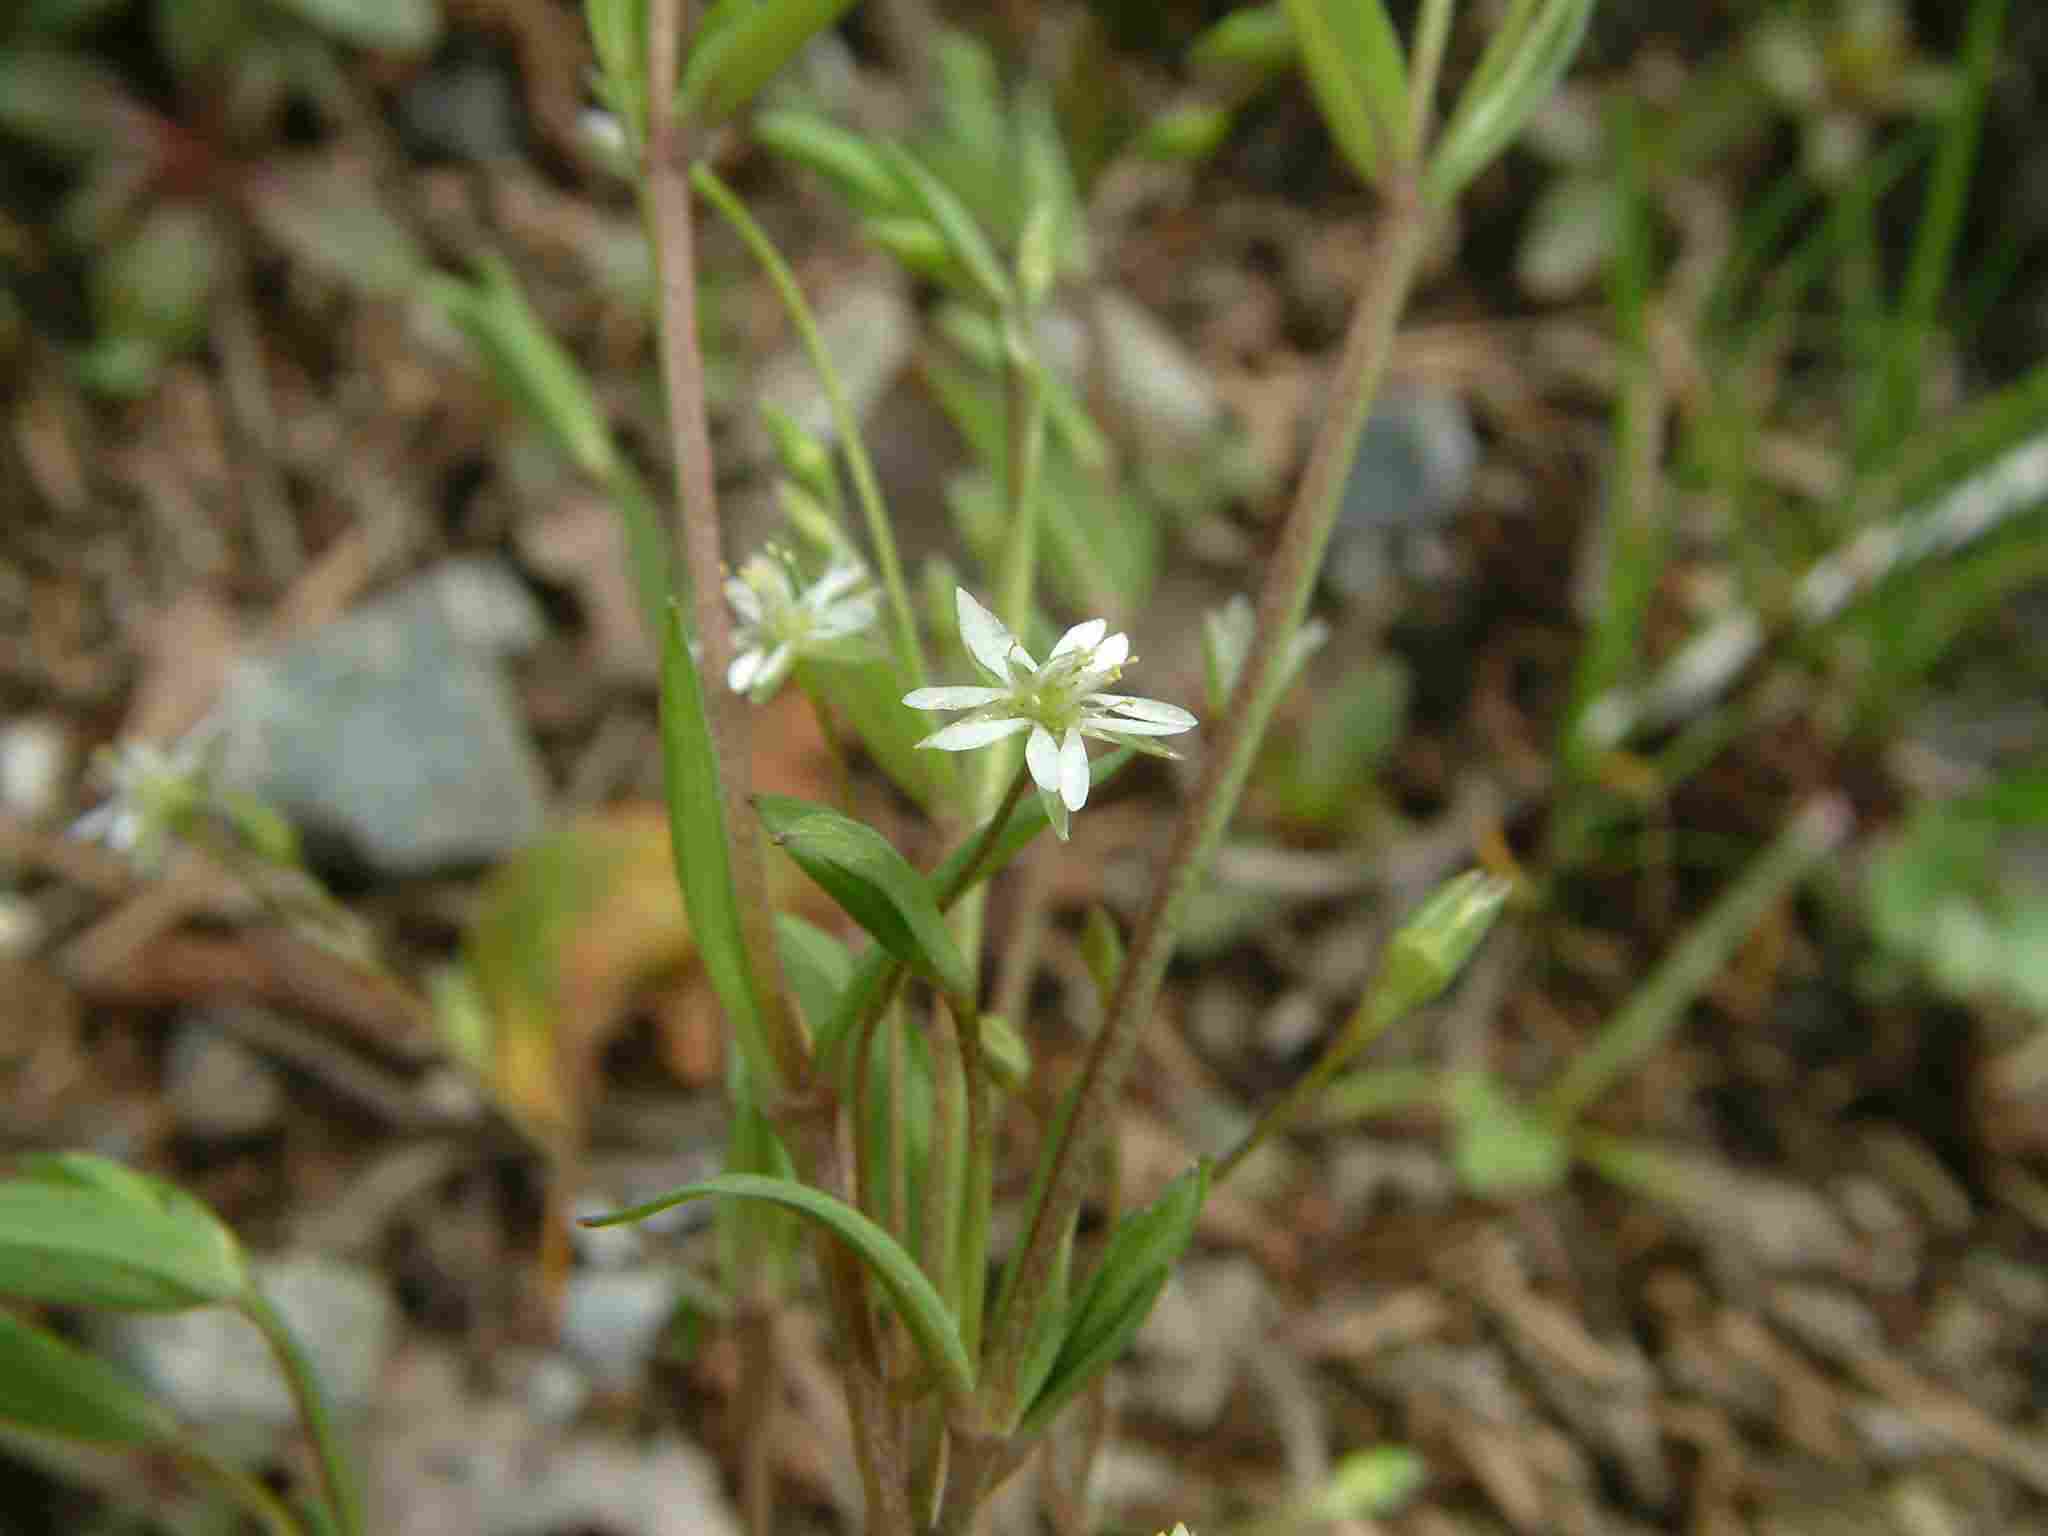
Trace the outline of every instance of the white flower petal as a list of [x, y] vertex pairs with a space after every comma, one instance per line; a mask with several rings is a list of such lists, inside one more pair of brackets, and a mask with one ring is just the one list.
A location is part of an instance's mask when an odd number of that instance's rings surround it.
[[919, 742], [918, 747], [952, 751], [966, 751], [986, 745], [1030, 728], [1032, 723], [1024, 717], [1005, 717], [962, 720], [948, 726]]
[[906, 695], [902, 702], [908, 707], [921, 710], [949, 710], [978, 708], [1007, 697], [1006, 690], [987, 687], [969, 686], [922, 687]]
[[750, 648], [737, 654], [729, 666], [727, 679], [731, 692], [746, 693], [754, 683], [762, 668], [766, 655], [760, 648]]
[[1094, 647], [1090, 664], [1094, 670], [1107, 670], [1122, 667], [1130, 657], [1130, 644], [1127, 634], [1119, 632], [1103, 640]]
[[789, 644], [781, 644], [768, 654], [753, 681], [750, 691], [757, 701], [764, 702], [780, 685], [792, 669], [795, 659], [794, 649]]
[[744, 582], [734, 577], [728, 577], [724, 583], [724, 592], [731, 607], [748, 624], [758, 624], [762, 616], [761, 604], [755, 591]]
[[815, 608], [823, 608], [845, 594], [855, 589], [865, 578], [865, 572], [858, 566], [847, 563], [835, 566], [824, 574], [804, 595], [804, 600]]
[[1175, 725], [1184, 730], [1193, 728], [1199, 723], [1193, 714], [1177, 705], [1141, 697], [1102, 693], [1089, 695], [1085, 702], [1092, 707], [1106, 708], [1131, 718]]
[[1164, 736], [1178, 734], [1192, 728], [1188, 725], [1149, 720], [1139, 720], [1117, 715], [1089, 714], [1083, 716], [1079, 723], [1081, 729], [1092, 734], [1110, 733], [1137, 736]]
[[1081, 734], [1077, 729], [1069, 729], [1064, 736], [1059, 752], [1060, 790], [1063, 801], [1070, 810], [1079, 811], [1085, 804], [1090, 784], [1088, 756]]
[[956, 613], [962, 641], [972, 657], [983, 669], [997, 679], [1007, 681], [1008, 673], [1007, 662], [1011, 652], [1021, 648], [1010, 632], [994, 614], [982, 606], [962, 587], [956, 590]]
[[1053, 659], [1075, 651], [1093, 651], [1108, 630], [1106, 620], [1094, 619], [1071, 627], [1062, 635], [1050, 653]]
[[878, 602], [874, 595], [867, 594], [837, 603], [817, 615], [811, 626], [811, 637], [820, 640], [830, 640], [861, 632], [871, 627], [878, 616]]
[[1032, 776], [1039, 789], [1048, 795], [1059, 795], [1061, 787], [1061, 760], [1059, 748], [1053, 736], [1043, 725], [1036, 725], [1032, 730], [1026, 746], [1026, 760]]

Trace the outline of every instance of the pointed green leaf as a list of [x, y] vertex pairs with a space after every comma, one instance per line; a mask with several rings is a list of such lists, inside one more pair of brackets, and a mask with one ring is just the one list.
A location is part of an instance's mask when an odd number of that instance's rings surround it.
[[1196, 70], [1208, 73], [1231, 71], [1261, 76], [1278, 72], [1294, 63], [1298, 49], [1287, 5], [1280, 0], [1268, 4], [1244, 7], [1231, 12], [1201, 33], [1190, 48], [1189, 62]]
[[788, 986], [808, 1026], [814, 1031], [832, 1016], [853, 979], [854, 961], [842, 941], [795, 914], [776, 914], [777, 946]]
[[711, 734], [701, 676], [682, 627], [680, 612], [671, 604], [663, 636], [660, 715], [667, 800], [674, 859], [687, 913], [707, 972], [750, 1068], [764, 1086], [777, 1082], [745, 949], [733, 881], [716, 752]]
[[684, 115], [706, 125], [724, 121], [744, 106], [815, 34], [834, 24], [852, 0], [761, 0], [751, 5], [720, 7], [712, 16], [730, 15], [732, 19], [716, 27], [708, 19], [685, 62], [676, 105]]
[[88, 1154], [66, 1154], [32, 1160], [22, 1175], [0, 1183], [0, 1293], [53, 1304], [96, 1306], [125, 1310], [168, 1311], [232, 1301], [243, 1294], [248, 1281], [241, 1248], [231, 1232], [204, 1205], [165, 1182]]
[[760, 794], [754, 802], [771, 839], [795, 860], [799, 867], [902, 964], [955, 997], [972, 995], [973, 975], [947, 927], [927, 882], [878, 832], [835, 811], [790, 797]]
[[1397, 165], [1410, 153], [1406, 73], [1400, 41], [1379, 0], [1287, 0], [1287, 11], [1319, 109], [1330, 132], [1355, 170], [1369, 183], [1376, 183], [1391, 161]]
[[474, 283], [441, 276], [429, 281], [427, 294], [480, 351], [503, 391], [551, 431], [570, 460], [595, 480], [608, 480], [617, 466], [617, 451], [605, 416], [581, 368], [544, 325], [526, 297], [510, 267], [497, 256], [484, 257]]
[[1583, 39], [1593, 0], [1546, 0], [1539, 9], [1517, 8], [1527, 19], [1523, 26], [1505, 25], [1495, 34], [1438, 140], [1425, 177], [1425, 194], [1437, 206], [1448, 206], [1457, 193], [1508, 147], [1556, 87]]
[[102, 1445], [142, 1446], [174, 1439], [180, 1429], [173, 1415], [112, 1366], [0, 1310], [0, 1422], [36, 1432]]
[[780, 110], [763, 113], [752, 122], [753, 138], [773, 152], [817, 172], [833, 183], [857, 211], [870, 216], [900, 215], [914, 205], [876, 147], [865, 138], [817, 114], [798, 110]]
[[1201, 1162], [1171, 1183], [1155, 1202], [1120, 1222], [1089, 1285], [1070, 1312], [1062, 1346], [1042, 1389], [1027, 1410], [1021, 1425], [1027, 1432], [1044, 1424], [1061, 1405], [1123, 1352], [1150, 1312], [1175, 1263], [1192, 1240], [1208, 1185], [1209, 1164]]
[[974, 1372], [950, 1311], [913, 1259], [890, 1234], [844, 1202], [794, 1181], [745, 1175], [729, 1175], [685, 1186], [642, 1205], [587, 1221], [585, 1225], [602, 1226], [641, 1220], [688, 1201], [715, 1196], [767, 1200], [793, 1209], [824, 1225], [852, 1248], [887, 1290], [928, 1361], [952, 1393], [963, 1396], [973, 1390]]
[[1019, 1432], [1028, 1435], [1043, 1429], [1067, 1402], [1122, 1356], [1136, 1336], [1163, 1291], [1170, 1275], [1159, 1270], [1128, 1298], [1121, 1310], [1084, 1339], [1071, 1335], [1062, 1348], [1040, 1392], [1018, 1424]]
[[883, 145], [884, 159], [916, 209], [938, 230], [956, 261], [984, 298], [1000, 307], [1009, 304], [1012, 289], [1003, 266], [969, 210], [952, 191], [900, 145]]

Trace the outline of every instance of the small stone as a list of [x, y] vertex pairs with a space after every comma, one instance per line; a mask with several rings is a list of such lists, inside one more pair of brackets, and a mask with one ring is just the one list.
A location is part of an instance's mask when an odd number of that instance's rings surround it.
[[507, 68], [491, 56], [474, 54], [439, 63], [415, 77], [396, 98], [397, 127], [411, 149], [421, 158], [489, 161], [520, 152], [521, 144], [521, 116], [518, 87]]
[[50, 718], [37, 716], [13, 722], [0, 729], [0, 808], [26, 820], [41, 820], [57, 812], [73, 757], [70, 738], [62, 724]]
[[1245, 1258], [1182, 1265], [1175, 1271], [1138, 1336], [1135, 1392], [1148, 1409], [1188, 1429], [1207, 1428], [1219, 1417], [1235, 1383], [1243, 1357], [1264, 1331], [1267, 1289], [1255, 1264]]
[[279, 1126], [286, 1108], [286, 1095], [276, 1073], [265, 1059], [215, 1025], [195, 1017], [180, 1025], [170, 1043], [165, 1066], [165, 1091], [174, 1117], [181, 1130], [202, 1139], [230, 1140], [261, 1135]]
[[1306, 990], [1297, 989], [1282, 996], [1266, 1013], [1259, 1026], [1260, 1044], [1267, 1056], [1275, 1061], [1284, 1062], [1298, 1057], [1320, 1038], [1324, 1031], [1323, 1007], [1315, 994]]
[[[109, 1352], [184, 1417], [202, 1423], [284, 1429], [296, 1423], [296, 1409], [287, 1383], [258, 1331], [238, 1313], [222, 1308], [206, 1308], [166, 1315], [99, 1315], [97, 1323]], [[338, 1412], [359, 1416], [373, 1402], [393, 1341], [398, 1309], [378, 1275], [365, 1267], [306, 1254], [258, 1263], [255, 1279], [312, 1360]]]
[[[546, 823], [546, 787], [516, 700], [495, 663], [450, 620], [445, 591], [429, 577], [314, 632], [277, 655], [237, 665], [220, 708], [220, 781], [272, 802], [314, 836], [334, 838], [381, 873], [405, 875], [503, 858], [535, 841]], [[475, 597], [476, 584], [458, 576], [456, 586]]]
[[561, 1329], [561, 1345], [588, 1370], [599, 1388], [622, 1390], [637, 1383], [661, 1335], [676, 1311], [682, 1288], [674, 1272], [667, 1267], [645, 1266], [631, 1269], [578, 1271], [569, 1277]]
[[1375, 408], [1363, 431], [1342, 494], [1337, 531], [1328, 566], [1329, 580], [1338, 591], [1352, 596], [1373, 590], [1388, 565], [1392, 540], [1433, 536], [1468, 499], [1478, 467], [1480, 446], [1467, 409], [1456, 397], [1442, 394], [1413, 394], [1384, 397]]
[[590, 1400], [593, 1388], [587, 1375], [576, 1363], [560, 1352], [548, 1351], [536, 1355], [524, 1362], [522, 1399], [531, 1415], [543, 1425], [564, 1425], [576, 1420]]
[[33, 952], [42, 942], [45, 932], [44, 921], [34, 905], [27, 899], [10, 893], [0, 893], [0, 956], [25, 956]]
[[1229, 1059], [1244, 1049], [1253, 1036], [1257, 1019], [1257, 1002], [1244, 988], [1229, 980], [1213, 979], [1200, 985], [1190, 1006], [1188, 1031], [1202, 1050], [1219, 1059]]

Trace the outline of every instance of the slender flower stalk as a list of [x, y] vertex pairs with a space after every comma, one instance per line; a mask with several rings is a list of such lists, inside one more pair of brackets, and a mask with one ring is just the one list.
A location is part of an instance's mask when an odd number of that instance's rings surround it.
[[1144, 1022], [1152, 1016], [1181, 923], [1217, 842], [1229, 821], [1270, 718], [1291, 676], [1289, 661], [1312, 595], [1339, 505], [1340, 492], [1386, 367], [1396, 329], [1431, 233], [1428, 210], [1413, 184], [1396, 184], [1366, 288], [1359, 296], [1333, 384], [1335, 394], [1284, 530], [1259, 605], [1259, 626], [1217, 741], [1206, 755], [1195, 796], [1182, 813], [1169, 859], [1138, 928], [1104, 1026], [1091, 1045], [1067, 1133], [1054, 1153], [1048, 1189], [1026, 1232], [1009, 1301], [992, 1325], [983, 1377], [984, 1411], [994, 1422], [1008, 1426], [1023, 1406], [1015, 1401], [1033, 1320], [1046, 1303], [1059, 1241], [1078, 1213], [1097, 1140], [1112, 1123]]

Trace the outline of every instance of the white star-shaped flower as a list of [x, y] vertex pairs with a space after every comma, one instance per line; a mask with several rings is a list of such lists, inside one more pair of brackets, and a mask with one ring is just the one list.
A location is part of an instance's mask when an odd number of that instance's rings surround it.
[[1107, 622], [1097, 619], [1073, 626], [1058, 640], [1043, 666], [1037, 663], [997, 617], [962, 589], [955, 591], [960, 635], [969, 654], [995, 686], [924, 687], [905, 696], [904, 703], [915, 709], [974, 711], [919, 742], [919, 747], [963, 752], [1027, 731], [1025, 759], [1051, 823], [1062, 840], [1068, 836], [1069, 814], [1084, 806], [1091, 781], [1084, 737], [1165, 756], [1175, 755], [1150, 738], [1179, 734], [1197, 726], [1196, 716], [1171, 703], [1101, 691], [1116, 681], [1130, 657], [1126, 634], [1107, 635]]
[[834, 565], [813, 583], [800, 589], [792, 559], [774, 548], [749, 560], [738, 575], [725, 581], [725, 595], [742, 622], [734, 637], [734, 655], [726, 678], [731, 689], [762, 703], [772, 697], [800, 657], [849, 656], [851, 643], [876, 622], [879, 600], [862, 567], [849, 561]]
[[130, 858], [140, 869], [156, 868], [182, 820], [207, 802], [206, 770], [211, 737], [203, 726], [166, 750], [146, 741], [129, 741], [101, 751], [96, 760], [97, 773], [111, 788], [110, 798], [73, 822], [70, 835], [99, 843]]

